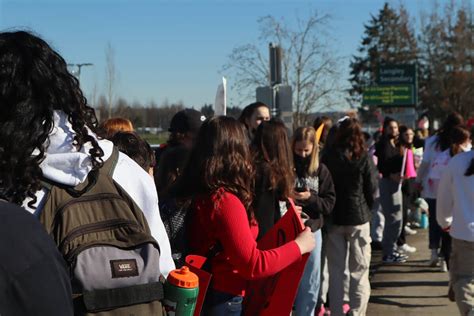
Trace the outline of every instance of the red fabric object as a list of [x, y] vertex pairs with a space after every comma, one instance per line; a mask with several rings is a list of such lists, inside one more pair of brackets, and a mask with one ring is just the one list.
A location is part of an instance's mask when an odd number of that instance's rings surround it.
[[[246, 292], [248, 296], [244, 299], [244, 316], [250, 316], [257, 315], [261, 316], [290, 315], [297, 292], [298, 288], [309, 254], [304, 254], [301, 259], [292, 264], [280, 272], [269, 277], [251, 281], [248, 283]], [[258, 245], [260, 249], [271, 249], [283, 244], [288, 240], [294, 240], [303, 229], [303, 225], [300, 220], [300, 216], [296, 213], [294, 203], [290, 200], [290, 206], [284, 216], [259, 240]]]
[[190, 227], [189, 242], [191, 253], [205, 256], [213, 245], [219, 242], [223, 250], [212, 259], [211, 264], [212, 280], [212, 289], [235, 295], [245, 295], [245, 290], [248, 280], [271, 276], [287, 267], [301, 258], [301, 254], [299, 248], [295, 242], [291, 241], [275, 249], [262, 251], [257, 248], [256, 238], [258, 234], [258, 226], [255, 220], [250, 226], [245, 207], [238, 198], [231, 193], [220, 190], [211, 196], [196, 198], [194, 205], [194, 212]]
[[211, 274], [201, 269], [205, 262], [206, 258], [201, 256], [193, 255], [188, 255], [185, 260], [186, 264], [189, 268], [191, 272], [195, 273], [199, 279], [199, 291], [193, 316], [200, 316], [201, 312], [204, 302], [205, 298], [212, 276]]
[[467, 128], [470, 128], [474, 126], [474, 118], [469, 118], [466, 123]]

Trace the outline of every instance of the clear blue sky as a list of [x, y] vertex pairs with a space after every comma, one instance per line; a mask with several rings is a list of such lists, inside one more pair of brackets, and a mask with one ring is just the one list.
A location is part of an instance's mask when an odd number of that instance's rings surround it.
[[[144, 103], [154, 100], [159, 106], [166, 99], [171, 102], [182, 101], [187, 105], [199, 108], [205, 103], [213, 103], [220, 78], [219, 72], [234, 47], [246, 43], [258, 43], [257, 18], [270, 14], [292, 22], [297, 14], [303, 17], [308, 8], [332, 15], [332, 33], [338, 53], [346, 58], [344, 64], [345, 78], [349, 72], [348, 66], [350, 56], [355, 53], [363, 33], [364, 25], [383, 5], [383, 0], [165, 0], [0, 0], [0, 29], [27, 28], [39, 34], [57, 49], [69, 63], [93, 62], [95, 66], [82, 68], [81, 83], [86, 96], [90, 98], [96, 85], [98, 94], [105, 93], [105, 47], [109, 41], [115, 51], [115, 62], [118, 74], [116, 94], [130, 101], [137, 100]], [[408, 0], [404, 2], [412, 17], [418, 18], [420, 9], [431, 9], [432, 0]], [[392, 5], [397, 6], [400, 1], [389, 1]]]

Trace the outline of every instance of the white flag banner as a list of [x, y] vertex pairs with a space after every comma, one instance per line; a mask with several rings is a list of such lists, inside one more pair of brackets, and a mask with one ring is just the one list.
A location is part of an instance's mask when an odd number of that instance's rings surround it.
[[222, 76], [222, 82], [218, 87], [215, 100], [214, 107], [214, 112], [215, 116], [225, 116], [226, 114], [226, 78]]

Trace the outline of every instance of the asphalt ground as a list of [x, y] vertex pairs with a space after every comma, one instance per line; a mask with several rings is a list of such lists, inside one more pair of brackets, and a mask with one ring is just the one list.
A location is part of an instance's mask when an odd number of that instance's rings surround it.
[[440, 272], [440, 267], [430, 267], [428, 263], [431, 253], [428, 247], [428, 229], [417, 229], [417, 235], [406, 236], [408, 244], [417, 248], [417, 253], [409, 255], [407, 262], [398, 264], [383, 264], [381, 251], [372, 251], [371, 276], [371, 295], [367, 312], [368, 316], [414, 315], [451, 316], [460, 315], [455, 302], [450, 302], [447, 296], [448, 290], [448, 272]]

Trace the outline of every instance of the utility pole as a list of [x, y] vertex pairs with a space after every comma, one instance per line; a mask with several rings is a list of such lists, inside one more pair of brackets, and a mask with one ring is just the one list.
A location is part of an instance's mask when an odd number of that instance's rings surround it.
[[67, 66], [72, 67], [77, 67], [77, 70], [75, 71], [73, 70], [71, 71], [74, 76], [76, 76], [79, 81], [80, 81], [81, 68], [85, 66], [93, 66], [93, 63], [84, 63], [74, 64], [70, 63], [72, 64], [67, 64]]
[[292, 94], [292, 87], [287, 85], [282, 84], [281, 60], [282, 58], [282, 48], [271, 43], [269, 45], [269, 69], [270, 67], [268, 86], [261, 87], [257, 87], [256, 94], [256, 99], [268, 105], [271, 110], [271, 116], [280, 118], [285, 124], [288, 130], [289, 135], [292, 135], [293, 125]]
[[277, 102], [277, 93], [278, 87], [281, 83], [281, 49], [278, 45], [273, 45], [273, 43], [269, 43], [269, 62], [270, 74], [269, 83], [272, 90], [272, 104], [270, 104], [271, 108], [271, 113], [272, 117], [277, 117], [279, 114], [279, 108]]

